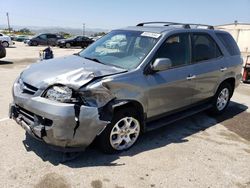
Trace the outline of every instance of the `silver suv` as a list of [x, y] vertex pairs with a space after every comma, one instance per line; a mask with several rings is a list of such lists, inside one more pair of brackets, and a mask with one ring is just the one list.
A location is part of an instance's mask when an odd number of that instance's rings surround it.
[[[140, 135], [146, 131], [160, 127], [203, 110], [209, 109], [216, 114], [223, 113], [241, 79], [241, 73], [242, 61], [239, 49], [231, 35], [226, 32], [214, 30], [212, 26], [163, 22], [149, 22], [141, 23], [136, 26], [112, 31], [81, 52], [67, 57], [49, 60], [33, 64], [25, 70], [21, 74], [16, 80], [13, 87], [13, 102], [10, 106], [10, 116], [32, 136], [52, 146], [68, 151], [83, 150], [96, 139], [104, 152], [111, 153], [125, 150], [134, 145]], [[111, 48], [106, 44], [119, 43]]]

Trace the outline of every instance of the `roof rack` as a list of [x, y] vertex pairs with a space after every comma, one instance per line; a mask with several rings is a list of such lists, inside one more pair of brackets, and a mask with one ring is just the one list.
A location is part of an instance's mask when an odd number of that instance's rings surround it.
[[[213, 31], [214, 27], [213, 26], [204, 24], [198, 24], [188, 23], [184, 23], [168, 22], [142, 22], [144, 23], [140, 23], [135, 26], [141, 26], [141, 27], [145, 25], [152, 24], [163, 24], [163, 26], [179, 25], [180, 25], [184, 28], [188, 29], [193, 28], [197, 28], [201, 26], [205, 26], [207, 30], [208, 29], [212, 29]], [[191, 27], [192, 26], [194, 27]]]

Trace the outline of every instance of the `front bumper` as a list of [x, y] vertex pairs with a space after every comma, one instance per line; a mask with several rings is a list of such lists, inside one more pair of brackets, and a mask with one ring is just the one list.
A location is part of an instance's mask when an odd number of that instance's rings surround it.
[[57, 45], [59, 47], [65, 47], [65, 43], [58, 42]]
[[[10, 118], [14, 119], [17, 123], [23, 127], [29, 134], [35, 138], [43, 141], [48, 144], [67, 151], [74, 150], [84, 150], [87, 146], [91, 144], [95, 138], [106, 126], [110, 122], [99, 120], [99, 113], [98, 109], [94, 107], [83, 106], [77, 106], [73, 104], [69, 104], [52, 101], [36, 95], [32, 96], [28, 94], [22, 93], [18, 84], [14, 84], [13, 91], [13, 96], [14, 100], [12, 104], [10, 104]], [[36, 92], [39, 93], [39, 90]]]

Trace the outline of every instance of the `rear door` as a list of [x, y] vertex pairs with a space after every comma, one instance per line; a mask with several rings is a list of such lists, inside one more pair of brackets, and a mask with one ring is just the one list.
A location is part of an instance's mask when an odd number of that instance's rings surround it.
[[192, 63], [194, 68], [195, 84], [195, 90], [192, 102], [193, 103], [199, 102], [209, 98], [213, 96], [216, 88], [221, 79], [225, 76], [226, 72], [226, 62], [221, 51], [212, 36], [207, 33], [197, 33], [193, 32], [191, 36], [192, 40]]
[[148, 117], [152, 117], [165, 114], [175, 110], [178, 110], [191, 104], [195, 86], [192, 77], [193, 70], [190, 64], [190, 38], [188, 33], [183, 33], [175, 35], [169, 37], [160, 48], [156, 54], [156, 57], [153, 59], [160, 58], [169, 58], [172, 62], [172, 67], [167, 70], [154, 73], [146, 77], [149, 89], [148, 92]]
[[47, 37], [48, 38], [47, 43], [49, 45], [56, 45], [57, 37], [55, 34], [48, 34]]
[[83, 37], [79, 36], [75, 39], [74, 44], [75, 42], [74, 46], [83, 46]]

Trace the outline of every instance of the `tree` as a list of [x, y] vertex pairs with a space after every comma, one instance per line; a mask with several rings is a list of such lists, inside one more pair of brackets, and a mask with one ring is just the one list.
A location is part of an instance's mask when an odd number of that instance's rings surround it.
[[102, 36], [107, 34], [104, 32], [98, 32], [96, 33], [95, 33], [91, 36], [93, 37]]
[[64, 37], [64, 38], [68, 38], [71, 37], [71, 34], [64, 32], [60, 31], [62, 32], [57, 33], [60, 35]]
[[18, 31], [21, 33], [28, 34], [32, 32], [27, 28], [23, 28]]

